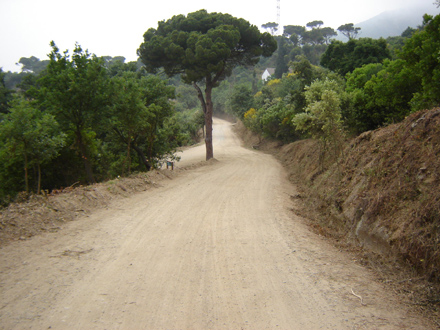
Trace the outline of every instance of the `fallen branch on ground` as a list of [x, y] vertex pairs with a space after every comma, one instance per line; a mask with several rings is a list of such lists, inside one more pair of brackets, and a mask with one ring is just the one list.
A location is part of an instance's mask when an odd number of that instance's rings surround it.
[[351, 293], [355, 296], [360, 299], [361, 303], [361, 305], [365, 306], [367, 305], [363, 303], [363, 298], [360, 296], [354, 293], [353, 289], [351, 289]]

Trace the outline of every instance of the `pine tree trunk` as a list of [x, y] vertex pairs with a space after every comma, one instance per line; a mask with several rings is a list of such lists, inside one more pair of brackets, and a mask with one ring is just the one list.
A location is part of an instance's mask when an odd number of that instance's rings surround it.
[[206, 104], [205, 121], [205, 125], [206, 129], [205, 136], [206, 156], [206, 160], [208, 160], [214, 158], [213, 153], [213, 141], [212, 137], [213, 127], [213, 113], [212, 92], [212, 88], [213, 87], [208, 84], [207, 84], [205, 92]]
[[204, 132], [206, 151], [206, 160], [213, 158], [213, 152], [212, 129], [213, 131], [212, 123], [213, 109], [212, 96], [212, 92], [213, 84], [210, 79], [207, 78], [206, 81], [205, 98], [202, 92], [198, 85], [195, 82], [193, 85], [198, 93], [198, 97], [201, 103], [205, 118], [205, 132]]

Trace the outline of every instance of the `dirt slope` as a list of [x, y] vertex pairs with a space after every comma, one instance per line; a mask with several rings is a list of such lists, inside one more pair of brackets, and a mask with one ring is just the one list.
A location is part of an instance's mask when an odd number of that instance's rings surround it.
[[[298, 193], [289, 182], [282, 167], [272, 156], [242, 148], [226, 122], [215, 122], [214, 151], [217, 159], [204, 166], [181, 172], [170, 180], [163, 180], [153, 189], [108, 201], [106, 207], [91, 212], [86, 216], [78, 215], [75, 221], [65, 223], [58, 232], [41, 234], [26, 240], [13, 242], [0, 248], [0, 329], [306, 329], [433, 329], [429, 322], [415, 315], [411, 306], [403, 305], [397, 296], [375, 280], [375, 276], [350, 256], [337, 250], [322, 238], [310, 232], [301, 219], [290, 210], [302, 207], [290, 198]], [[204, 156], [203, 146], [184, 153], [181, 166], [199, 162]]]
[[[316, 141], [308, 140], [300, 141], [284, 146], [267, 143], [260, 146], [276, 155], [286, 167], [291, 179], [304, 189], [301, 198], [309, 207], [309, 214], [315, 211], [311, 224], [317, 227], [321, 233], [335, 236], [342, 242], [362, 246], [370, 255], [369, 261], [381, 272], [382, 280], [388, 282], [408, 282], [409, 286], [403, 290], [411, 293], [416, 303], [439, 309], [440, 305], [440, 165], [440, 108], [414, 113], [401, 123], [364, 133], [348, 143], [341, 158], [335, 163], [320, 163], [320, 146]], [[256, 143], [256, 138], [243, 131], [250, 144]]]

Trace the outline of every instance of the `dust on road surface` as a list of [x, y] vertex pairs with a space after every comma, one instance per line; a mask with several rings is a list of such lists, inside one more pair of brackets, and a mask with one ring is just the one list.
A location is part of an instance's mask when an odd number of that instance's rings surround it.
[[[271, 156], [243, 148], [232, 133], [230, 124], [216, 119], [214, 127], [214, 153], [217, 161], [211, 161], [209, 165], [186, 171], [161, 186], [112, 203], [109, 207], [69, 223], [58, 233], [47, 233], [22, 242], [14, 242], [0, 250], [0, 329], [303, 329], [429, 329], [430, 325], [398, 301], [398, 297], [373, 280], [373, 275], [354, 261], [350, 256], [341, 252], [313, 233], [290, 210], [294, 206], [290, 197], [296, 190], [288, 181], [280, 164]], [[184, 152], [179, 167], [204, 159], [204, 145]]]

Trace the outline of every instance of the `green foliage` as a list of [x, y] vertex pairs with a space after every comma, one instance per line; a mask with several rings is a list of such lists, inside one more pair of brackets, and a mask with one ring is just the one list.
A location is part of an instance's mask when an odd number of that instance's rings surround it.
[[411, 102], [413, 109], [418, 110], [439, 105], [440, 101], [440, 14], [434, 17], [425, 14], [423, 29], [414, 33], [410, 39], [406, 42], [401, 55], [403, 59], [407, 61], [409, 67], [413, 74], [417, 76], [421, 82], [421, 88], [414, 96]]
[[313, 29], [318, 29], [324, 24], [323, 21], [319, 20], [315, 20], [315, 21], [310, 22], [306, 24], [307, 27]]
[[284, 99], [274, 99], [276, 100], [266, 102], [263, 107], [258, 110], [258, 115], [262, 132], [265, 136], [283, 141], [284, 142], [290, 142], [296, 140], [298, 137], [293, 126], [291, 121], [294, 115], [294, 108], [286, 103]]
[[[118, 175], [124, 175], [134, 171], [141, 171], [158, 165], [165, 159], [175, 159], [174, 152], [177, 147], [196, 142], [203, 125], [203, 112], [194, 109], [194, 96], [190, 110], [176, 114], [173, 106], [175, 97], [174, 88], [157, 76], [146, 75], [135, 62], [125, 63], [122, 57], [110, 57], [98, 58], [76, 45], [72, 56], [67, 51], [62, 54], [53, 42], [47, 67], [38, 76], [32, 72], [11, 75], [20, 77], [15, 94], [20, 96], [11, 102], [11, 90], [0, 88], [8, 97], [7, 109], [0, 119], [0, 204], [5, 204], [13, 200], [15, 195], [22, 190], [38, 193], [40, 189], [52, 189], [70, 185], [74, 183], [108, 179]], [[1, 78], [7, 78], [1, 71]]]
[[332, 41], [332, 42], [324, 53], [321, 58], [321, 65], [342, 75], [344, 75], [363, 65], [373, 63], [381, 63], [385, 59], [391, 59], [391, 54], [384, 39], [375, 40], [370, 38], [362, 38], [358, 40], [352, 39], [345, 43], [338, 41]]
[[176, 100], [177, 102], [175, 107], [176, 111], [183, 112], [183, 111], [195, 108], [200, 104], [196, 94], [195, 93], [194, 87], [187, 85], [179, 85], [176, 89]]
[[304, 26], [292, 25], [287, 25], [289, 26], [284, 26], [284, 29], [283, 36], [287, 38], [295, 47], [300, 45], [302, 36], [305, 33], [306, 29]]
[[176, 112], [173, 117], [177, 125], [181, 128], [177, 137], [177, 141], [179, 146], [190, 145], [198, 142], [200, 137], [200, 133], [203, 128], [204, 124], [204, 115], [201, 109], [195, 108], [180, 112]]
[[231, 113], [230, 108], [230, 99], [234, 84], [229, 83], [228, 81], [224, 80], [212, 91], [213, 114]]
[[351, 127], [357, 133], [377, 128], [382, 125], [402, 120], [411, 111], [410, 102], [420, 83], [418, 78], [411, 71], [404, 60], [399, 59], [394, 61], [385, 60], [383, 64], [370, 64], [354, 70], [352, 73], [347, 75], [347, 92], [351, 93], [354, 104], [351, 113], [346, 114], [347, 120]]
[[[126, 155], [125, 160], [120, 163], [122, 167], [118, 169], [124, 174], [130, 173], [134, 164], [136, 170], [142, 170], [135, 165], [144, 166], [146, 170], [159, 164], [164, 155], [170, 155], [177, 145], [169, 142], [177, 138], [171, 135], [175, 133], [174, 126], [168, 126], [174, 130], [169, 135], [164, 128], [175, 112], [169, 100], [175, 98], [174, 87], [168, 86], [167, 82], [156, 76], [149, 75], [138, 78], [135, 72], [126, 72], [119, 76], [112, 78], [113, 88], [112, 116], [111, 125], [114, 134], [111, 135], [116, 144], [117, 140], [125, 146]], [[137, 153], [138, 161], [132, 159], [132, 148]]]
[[33, 99], [35, 97], [35, 93], [38, 88], [38, 76], [34, 74], [30, 73], [26, 74], [21, 76], [21, 81], [16, 86], [20, 91], [22, 93], [29, 99]]
[[356, 89], [363, 89], [368, 81], [379, 72], [383, 69], [383, 65], [380, 63], [370, 63], [372, 64], [367, 64], [359, 68], [356, 68], [353, 72], [346, 75], [347, 82], [346, 87], [346, 92], [352, 92]]
[[136, 142], [139, 136], [148, 132], [151, 127], [148, 120], [151, 115], [143, 101], [141, 88], [139, 82], [132, 73], [127, 72], [121, 76], [112, 79], [114, 91], [112, 106], [112, 126], [117, 138], [126, 145], [127, 151], [126, 159], [122, 164], [121, 172], [124, 176], [126, 167], [129, 174], [131, 171], [131, 149], [132, 144]]
[[[301, 135], [292, 120], [295, 116], [304, 112], [306, 105], [306, 94], [307, 86], [317, 79], [331, 78], [339, 86], [343, 86], [343, 79], [335, 74], [321, 68], [314, 66], [304, 57], [298, 57], [296, 61], [291, 63], [293, 73], [286, 74], [280, 79], [271, 79], [255, 96], [255, 107], [244, 114], [244, 124], [252, 130], [268, 137], [277, 139], [286, 142], [291, 142], [297, 140]], [[346, 106], [346, 100], [341, 98], [341, 108]]]
[[295, 58], [300, 55], [304, 55], [313, 65], [319, 65], [322, 54], [326, 51], [328, 45], [333, 37], [338, 36], [335, 30], [329, 27], [322, 27], [323, 21], [316, 20], [308, 23], [307, 27], [292, 25], [284, 26], [284, 30], [283, 39], [286, 43], [285, 52], [290, 60], [295, 61]]
[[[213, 158], [212, 134], [212, 116], [213, 112], [212, 89], [227, 77], [231, 75], [233, 69], [240, 65], [248, 66], [257, 64], [261, 56], [269, 56], [276, 50], [276, 40], [268, 33], [260, 33], [257, 27], [242, 19], [238, 19], [228, 14], [214, 13], [208, 13], [205, 9], [186, 15], [175, 16], [169, 20], [159, 22], [157, 29], [150, 28], [144, 35], [144, 40], [137, 52], [149, 73], [156, 73], [161, 67], [169, 77], [180, 74], [183, 81], [194, 86], [198, 95], [205, 116], [206, 136], [206, 160]], [[204, 94], [198, 84], [205, 84]]]
[[342, 102], [341, 97], [343, 93], [343, 85], [334, 80], [324, 79], [326, 80], [317, 80], [306, 88], [305, 96], [307, 105], [303, 113], [297, 114], [292, 120], [294, 126], [299, 130], [309, 135], [315, 139], [319, 139], [323, 144], [323, 150], [326, 150], [330, 146], [338, 155], [341, 150], [343, 135], [343, 124], [341, 106]]
[[262, 25], [261, 27], [264, 29], [268, 30], [273, 37], [275, 34], [278, 30], [278, 23], [273, 22], [269, 22], [267, 23]]
[[198, 82], [204, 79], [210, 79], [216, 82], [229, 75], [232, 69], [238, 65], [255, 65], [261, 55], [268, 56], [272, 54], [276, 47], [276, 41], [267, 33], [261, 34], [257, 27], [242, 19], [238, 19], [228, 14], [214, 13], [208, 13], [205, 9], [186, 15], [178, 15], [166, 21], [160, 21], [157, 29], [150, 28], [144, 35], [144, 41], [138, 50], [138, 54], [141, 58], [149, 72], [156, 72], [158, 68], [163, 68], [168, 77], [181, 73], [184, 81], [188, 83]]
[[354, 24], [352, 23], [349, 23], [339, 26], [337, 30], [340, 32], [350, 40], [355, 39], [359, 33], [361, 29], [360, 27], [354, 27]]
[[238, 85], [234, 87], [231, 97], [230, 102], [230, 106], [232, 113], [238, 117], [238, 118], [242, 119], [244, 115], [248, 110], [254, 106], [254, 101], [251, 86], [242, 84], [243, 85]]
[[65, 140], [65, 134], [59, 131], [58, 124], [52, 115], [43, 113], [31, 106], [29, 102], [21, 98], [16, 98], [11, 105], [10, 113], [3, 115], [0, 119], [0, 139], [3, 151], [1, 155], [21, 160], [24, 166], [24, 180], [26, 192], [29, 192], [29, 178], [28, 171], [30, 167], [35, 166], [37, 170], [37, 177], [36, 192], [39, 193], [41, 186], [41, 166], [45, 164], [58, 155], [59, 150], [64, 146]]
[[169, 100], [175, 98], [175, 90], [173, 86], [168, 86], [166, 81], [161, 79], [157, 76], [148, 75], [140, 80], [140, 85], [143, 91], [143, 101], [147, 108], [149, 113], [148, 122], [150, 126], [144, 141], [144, 148], [146, 152], [147, 159], [155, 163], [162, 157], [162, 153], [169, 153], [174, 146], [168, 147], [165, 146], [170, 146], [169, 141], [172, 135], [166, 133], [164, 129], [165, 122], [174, 114], [174, 110]]
[[40, 61], [40, 59], [34, 56], [29, 57], [31, 58], [21, 57], [18, 63], [22, 64], [22, 72], [27, 73], [32, 73], [37, 75], [43, 72], [46, 68], [50, 60], [46, 60]]
[[282, 75], [288, 71], [288, 66], [286, 62], [286, 57], [287, 51], [286, 42], [284, 37], [280, 37], [278, 41], [278, 47], [276, 65], [274, 77], [278, 79], [282, 77]]
[[262, 126], [259, 119], [256, 108], [252, 108], [246, 112], [243, 117], [243, 121], [244, 125], [252, 131], [258, 134], [262, 134]]
[[[343, 138], [343, 129], [356, 134], [401, 120], [412, 111], [437, 106], [440, 102], [440, 16], [433, 17], [426, 15], [424, 25], [417, 30], [409, 28], [399, 37], [375, 40], [367, 38], [354, 39], [358, 30], [351, 25], [341, 27], [350, 39], [348, 42], [333, 41], [321, 58], [321, 64], [328, 69], [313, 67], [314, 54], [320, 46], [326, 47], [318, 37], [321, 23], [318, 21], [309, 23], [308, 28], [297, 26], [286, 26], [284, 30], [290, 56], [295, 55], [295, 60], [289, 63], [292, 73], [284, 74], [281, 78], [269, 81], [255, 96], [254, 108], [244, 114], [244, 124], [257, 132], [275, 138], [282, 136], [297, 136], [297, 131], [301, 131], [312, 137], [321, 139], [325, 143]], [[293, 117], [292, 123], [293, 127], [284, 126], [289, 133], [282, 135], [283, 118]], [[346, 85], [343, 79], [339, 74], [346, 76]]]
[[90, 183], [95, 181], [92, 169], [93, 153], [93, 145], [88, 137], [96, 123], [102, 119], [103, 113], [108, 108], [108, 81], [105, 69], [101, 60], [85, 51], [77, 44], [70, 61], [67, 50], [62, 56], [54, 42], [51, 42], [52, 51], [49, 55], [50, 61], [47, 68], [47, 72], [38, 82], [41, 87], [38, 94], [38, 100], [42, 107], [53, 113], [67, 135], [71, 131], [75, 137], [75, 146], [79, 155], [83, 160], [87, 178]]
[[413, 36], [412, 35], [417, 31], [417, 29], [410, 27], [409, 27], [404, 31], [402, 32], [401, 37], [405, 38], [409, 38]]
[[388, 37], [386, 40], [388, 45], [388, 47], [392, 56], [392, 59], [397, 59], [399, 58], [406, 41], [418, 30], [413, 28], [409, 27], [404, 31], [403, 31], [401, 35], [399, 36]]
[[11, 100], [12, 96], [12, 90], [11, 90], [6, 87], [5, 80], [5, 74], [2, 70], [2, 68], [0, 68], [0, 114], [3, 113], [7, 113], [9, 108], [8, 103]]

